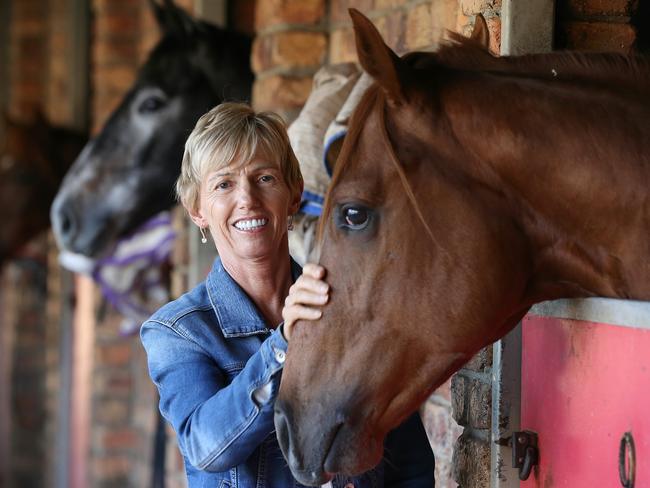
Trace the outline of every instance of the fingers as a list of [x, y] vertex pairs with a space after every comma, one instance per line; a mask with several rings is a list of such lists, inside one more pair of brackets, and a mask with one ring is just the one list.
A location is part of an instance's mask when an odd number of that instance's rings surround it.
[[285, 301], [285, 306], [289, 306], [295, 304], [322, 305], [326, 303], [329, 295], [329, 285], [325, 282], [308, 277], [302, 276], [291, 286], [288, 296]]
[[306, 263], [303, 269], [303, 276], [308, 276], [317, 279], [323, 279], [325, 276], [325, 268], [317, 264], [313, 263]]
[[323, 280], [325, 276], [325, 270], [322, 266], [311, 263], [307, 263], [303, 269], [303, 273], [291, 287], [288, 295], [286, 299], [282, 314], [284, 321], [284, 330], [286, 339], [289, 340], [293, 326], [298, 320], [316, 320], [322, 317], [322, 313], [320, 307], [326, 304], [329, 299], [329, 285]]
[[284, 322], [284, 335], [286, 340], [289, 341], [292, 333], [293, 327], [298, 320], [316, 320], [322, 317], [322, 311], [319, 309], [297, 304], [284, 307], [282, 314]]

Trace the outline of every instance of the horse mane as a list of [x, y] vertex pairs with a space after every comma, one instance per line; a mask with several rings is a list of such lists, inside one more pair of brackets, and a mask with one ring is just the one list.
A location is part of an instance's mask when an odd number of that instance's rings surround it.
[[490, 73], [491, 74], [545, 80], [580, 82], [594, 85], [609, 86], [630, 89], [644, 93], [650, 92], [650, 57], [638, 54], [604, 53], [561, 51], [548, 53], [498, 57], [491, 54], [473, 40], [456, 33], [450, 32], [448, 41], [444, 42], [437, 52], [420, 52], [410, 53], [404, 56], [403, 60], [417, 69], [434, 69], [442, 66], [455, 70]]

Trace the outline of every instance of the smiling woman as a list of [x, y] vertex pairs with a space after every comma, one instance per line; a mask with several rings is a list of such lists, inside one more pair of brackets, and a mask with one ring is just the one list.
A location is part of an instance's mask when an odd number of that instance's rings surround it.
[[[303, 182], [298, 162], [290, 146], [284, 123], [277, 115], [268, 112], [256, 113], [247, 104], [223, 103], [200, 118], [187, 141], [176, 192], [195, 225], [210, 232], [219, 255], [205, 281], [185, 295], [161, 308], [143, 325], [141, 335], [147, 353], [150, 374], [160, 393], [160, 411], [176, 431], [190, 486], [299, 486], [329, 481], [333, 476], [315, 477], [310, 473], [299, 474], [296, 482], [281, 454], [273, 423], [274, 405], [286, 356], [287, 344], [296, 321], [321, 318], [320, 307], [329, 300], [323, 267], [306, 265], [303, 273], [289, 254], [287, 233], [300, 204]], [[413, 417], [398, 428], [386, 443], [386, 462], [357, 477], [339, 476], [332, 480], [333, 487], [433, 487], [433, 458], [426, 434], [418, 417]], [[362, 225], [367, 218], [360, 208], [349, 208], [347, 226]]]

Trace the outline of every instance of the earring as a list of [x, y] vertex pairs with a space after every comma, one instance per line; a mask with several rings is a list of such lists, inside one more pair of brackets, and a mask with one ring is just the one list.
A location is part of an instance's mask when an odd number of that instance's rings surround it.
[[293, 220], [293, 215], [289, 215], [288, 218], [288, 225], [287, 227], [289, 231], [292, 231], [294, 229]]
[[202, 238], [201, 239], [201, 243], [205, 244], [206, 242], [207, 244], [207, 238], [205, 234], [205, 230], [203, 227], [199, 227]]

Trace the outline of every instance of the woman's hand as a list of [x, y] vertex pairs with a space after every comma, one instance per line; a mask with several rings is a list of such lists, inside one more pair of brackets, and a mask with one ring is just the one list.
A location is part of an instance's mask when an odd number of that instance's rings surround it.
[[282, 313], [284, 324], [283, 332], [286, 340], [289, 341], [294, 324], [299, 320], [316, 320], [320, 318], [322, 314], [320, 307], [326, 304], [329, 298], [329, 286], [324, 280], [325, 274], [325, 270], [322, 266], [308, 262], [303, 268], [303, 273], [291, 287], [284, 306]]

